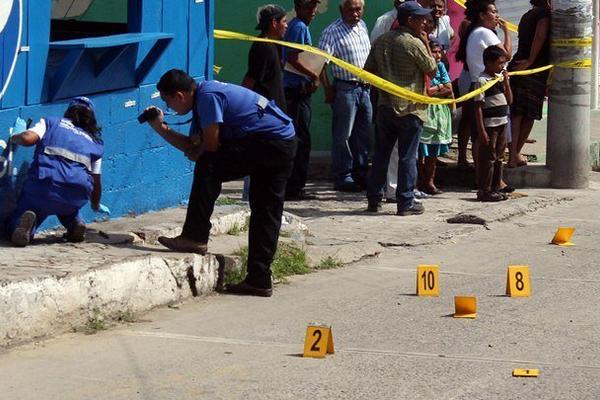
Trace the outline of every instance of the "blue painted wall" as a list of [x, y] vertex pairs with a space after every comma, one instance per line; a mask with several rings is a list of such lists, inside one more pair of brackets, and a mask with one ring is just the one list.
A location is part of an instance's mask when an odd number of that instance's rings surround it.
[[[213, 0], [127, 0], [127, 29], [129, 34], [171, 34], [163, 53], [152, 51], [155, 41], [151, 40], [120, 47], [116, 46], [97, 49], [87, 49], [78, 55], [70, 51], [56, 50], [50, 42], [52, 0], [10, 0], [13, 4], [10, 19], [0, 34], [0, 58], [2, 75], [0, 86], [7, 82], [7, 72], [12, 65], [20, 19], [22, 23], [21, 50], [18, 54], [13, 76], [0, 103], [0, 221], [12, 210], [33, 155], [33, 148], [16, 147], [12, 152], [13, 164], [8, 166], [9, 153], [6, 145], [9, 129], [18, 117], [35, 121], [45, 116], [62, 116], [70, 97], [77, 95], [88, 95], [95, 103], [105, 145], [105, 154], [103, 160], [103, 203], [111, 209], [113, 217], [140, 213], [176, 205], [188, 198], [193, 166], [182, 154], [171, 147], [145, 124], [137, 124], [137, 115], [151, 104], [163, 106], [155, 86], [162, 73], [171, 68], [182, 68], [199, 80], [212, 78], [213, 54]], [[87, 222], [95, 217], [88, 207], [84, 207]], [[188, 120], [184, 116], [167, 118], [172, 122]], [[55, 226], [59, 222], [52, 218], [43, 227]], [[102, 7], [102, 0], [94, 2], [94, 8]], [[183, 125], [178, 129], [186, 133], [189, 126]]]

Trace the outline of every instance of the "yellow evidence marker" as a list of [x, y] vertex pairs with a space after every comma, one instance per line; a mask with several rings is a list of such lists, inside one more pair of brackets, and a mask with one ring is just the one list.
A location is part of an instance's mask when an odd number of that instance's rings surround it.
[[477, 315], [477, 302], [475, 296], [455, 296], [455, 311], [454, 318], [469, 318], [474, 319]]
[[538, 377], [540, 373], [539, 369], [514, 369], [512, 373], [513, 378], [514, 377]]
[[572, 227], [559, 227], [556, 232], [553, 238], [551, 243], [561, 246], [573, 246], [576, 244], [569, 242], [576, 228]]
[[506, 294], [510, 297], [529, 297], [531, 294], [531, 282], [530, 282], [528, 266], [509, 266], [507, 270], [507, 275]]
[[334, 354], [334, 347], [333, 336], [331, 326], [326, 326], [322, 324], [310, 324], [307, 328], [303, 355], [304, 357], [323, 358], [328, 354]]
[[417, 269], [417, 280], [416, 291], [418, 296], [439, 296], [439, 283], [438, 285], [439, 267], [436, 265], [419, 265]]

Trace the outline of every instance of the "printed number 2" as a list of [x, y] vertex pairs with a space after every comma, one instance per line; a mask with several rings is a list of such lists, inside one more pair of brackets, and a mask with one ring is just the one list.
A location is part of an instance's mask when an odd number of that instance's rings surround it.
[[319, 352], [320, 351], [320, 347], [318, 345], [322, 337], [322, 331], [320, 330], [315, 330], [313, 333], [313, 337], [317, 337], [310, 350], [315, 352]]
[[523, 275], [521, 272], [517, 272], [515, 275], [516, 280], [515, 285], [516, 283], [516, 289], [520, 291], [522, 291], [524, 288]]
[[421, 276], [423, 280], [424, 289], [433, 290], [435, 285], [435, 279], [433, 271], [428, 271], [426, 274], [425, 270]]

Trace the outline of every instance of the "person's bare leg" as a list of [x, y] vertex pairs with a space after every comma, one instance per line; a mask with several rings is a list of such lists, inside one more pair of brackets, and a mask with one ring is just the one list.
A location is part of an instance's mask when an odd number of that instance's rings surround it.
[[475, 169], [476, 170], [478, 159], [479, 154], [478, 153], [478, 142], [477, 140], [473, 142], [472, 143], [472, 153]]
[[520, 127], [520, 134], [518, 144], [518, 153], [520, 154], [532, 130], [534, 123], [534, 119], [526, 117], [522, 117], [522, 121]]
[[[467, 151], [468, 143], [470, 136], [470, 122], [465, 118], [461, 118], [459, 125], [458, 136], [458, 165], [468, 165], [467, 155]], [[473, 157], [475, 157], [475, 152], [472, 148]]]
[[511, 168], [518, 166], [521, 161], [519, 154], [519, 144], [521, 136], [521, 127], [523, 116], [519, 115], [515, 115], [513, 112], [511, 119], [512, 141], [509, 146], [509, 160], [507, 166]]
[[425, 175], [423, 180], [424, 186], [424, 191], [429, 194], [438, 194], [438, 189], [435, 184], [435, 177], [437, 157], [426, 157], [424, 161], [424, 167]]

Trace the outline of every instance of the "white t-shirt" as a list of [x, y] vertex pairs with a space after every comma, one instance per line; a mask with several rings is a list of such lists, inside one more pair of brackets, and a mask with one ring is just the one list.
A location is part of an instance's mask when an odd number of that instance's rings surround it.
[[[47, 130], [46, 122], [44, 118], [41, 118], [40, 121], [30, 128], [28, 130], [33, 132], [37, 134], [41, 140], [44, 136]], [[92, 168], [91, 173], [97, 175], [101, 174], [102, 158], [92, 162]]]
[[432, 35], [441, 45], [444, 51], [449, 50], [451, 45], [451, 40], [454, 35], [454, 31], [451, 25], [450, 21], [450, 17], [447, 15], [443, 15], [439, 20], [437, 25], [432, 33]]
[[384, 14], [377, 18], [376, 22], [371, 33], [370, 38], [371, 43], [374, 43], [376, 39], [386, 32], [390, 31], [391, 27], [393, 23], [397, 17], [397, 11], [398, 10], [394, 9]]
[[473, 30], [468, 39], [466, 50], [466, 59], [471, 79], [471, 82], [477, 82], [479, 77], [485, 69], [483, 61], [483, 53], [486, 48], [493, 45], [497, 45], [502, 43], [498, 36], [490, 29], [483, 27], [478, 27]]

